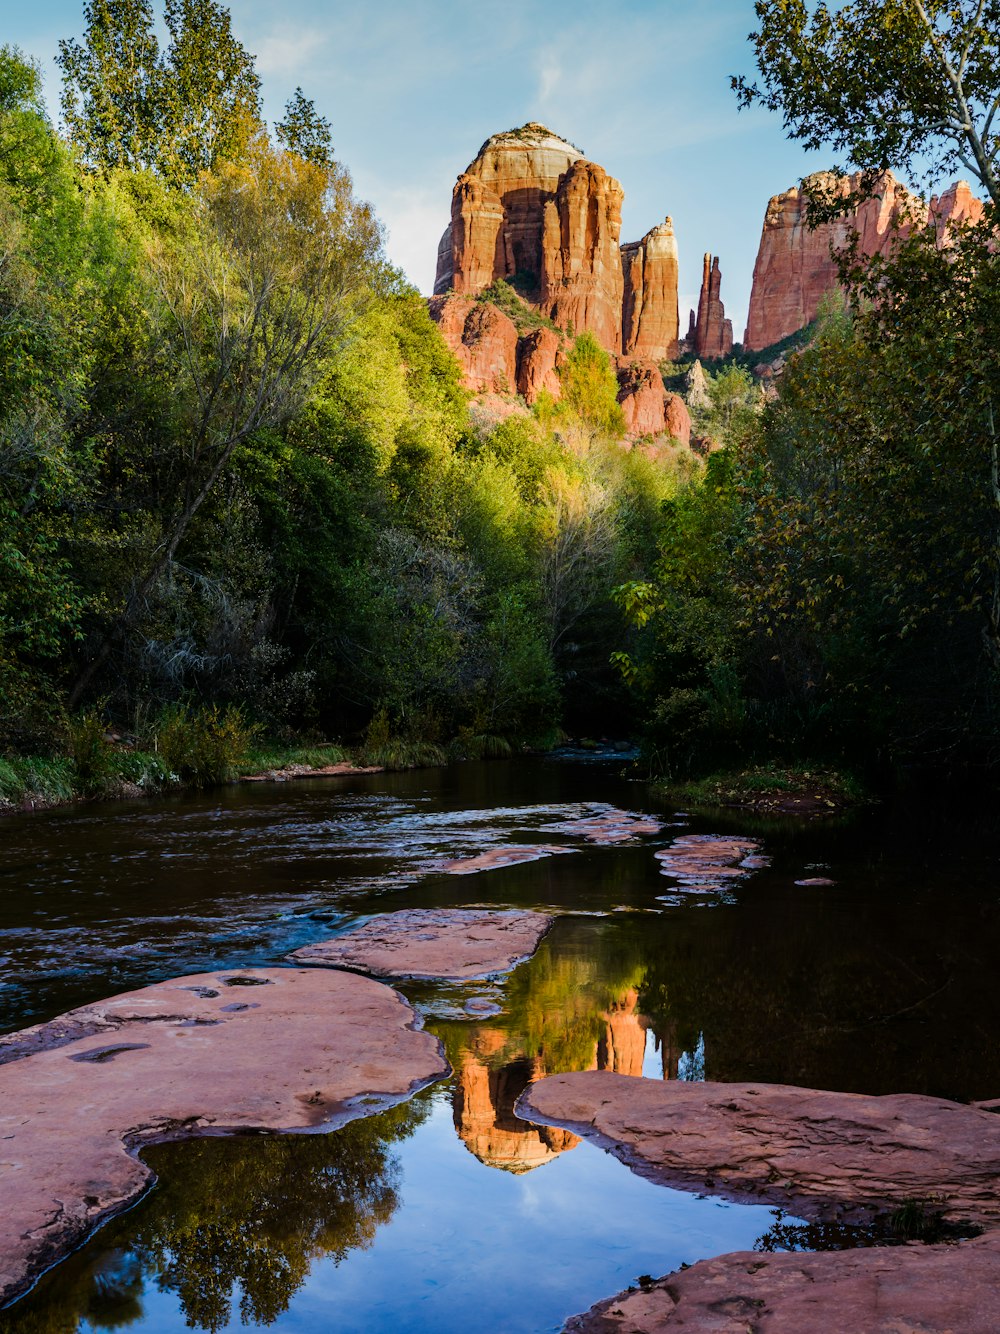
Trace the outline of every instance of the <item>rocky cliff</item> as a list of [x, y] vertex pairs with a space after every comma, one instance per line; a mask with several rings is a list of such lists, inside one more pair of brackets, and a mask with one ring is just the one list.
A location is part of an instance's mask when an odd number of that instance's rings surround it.
[[622, 186], [599, 165], [587, 160], [578, 149], [536, 122], [491, 137], [453, 187], [451, 221], [439, 245], [434, 295], [476, 296], [496, 279], [507, 279], [534, 307], [569, 332], [591, 331], [610, 353], [659, 360], [677, 355], [677, 247], [670, 219], [652, 229], [641, 241], [620, 246]]
[[564, 328], [590, 329], [603, 344], [616, 352], [620, 346], [623, 280], [619, 248], [623, 192], [620, 184], [566, 141], [535, 122], [490, 138], [454, 186], [450, 224], [439, 247], [435, 292], [475, 296], [497, 278], [509, 279], [540, 310]]
[[[557, 401], [562, 391], [558, 371], [565, 359], [568, 342], [556, 331], [543, 325], [520, 333], [512, 318], [488, 301], [450, 295], [430, 298], [429, 311], [461, 366], [466, 387], [476, 395], [520, 395], [530, 407], [544, 389]], [[616, 363], [619, 383], [618, 398], [624, 412], [629, 437], [669, 435], [687, 445], [691, 439], [691, 420], [682, 398], [666, 391], [656, 361], [619, 358]]]
[[667, 217], [663, 223], [652, 229], [639, 241], [622, 245], [621, 252], [624, 283], [622, 327], [622, 353], [627, 356], [658, 361], [675, 358], [678, 351], [679, 323], [678, 314], [678, 248], [671, 217]]
[[[876, 195], [843, 217], [810, 229], [807, 217], [807, 191], [797, 187], [773, 197], [767, 207], [753, 280], [748, 322], [744, 342], [749, 350], [767, 348], [809, 324], [816, 316], [823, 296], [838, 286], [837, 264], [831, 253], [846, 246], [856, 231], [859, 254], [870, 256], [885, 253], [897, 238], [933, 218], [942, 242], [955, 224], [980, 219], [984, 206], [972, 194], [967, 182], [959, 182], [927, 206], [888, 173], [884, 174]], [[860, 176], [840, 178], [831, 173], [817, 173], [803, 183], [844, 197], [859, 188]]]
[[719, 259], [706, 252], [703, 263], [703, 277], [696, 320], [689, 329], [688, 340], [697, 358], [715, 360], [726, 356], [732, 351], [733, 341], [732, 321], [725, 318], [725, 309], [721, 299], [721, 272]]

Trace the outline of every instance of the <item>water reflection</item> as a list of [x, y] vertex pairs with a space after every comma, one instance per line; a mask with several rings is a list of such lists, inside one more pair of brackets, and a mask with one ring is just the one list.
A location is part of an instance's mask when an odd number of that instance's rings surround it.
[[400, 1169], [393, 1147], [413, 1134], [431, 1109], [428, 1100], [420, 1098], [385, 1113], [351, 1123], [334, 1134], [201, 1139], [150, 1148], [144, 1156], [159, 1178], [158, 1185], [138, 1208], [110, 1225], [0, 1319], [3, 1334], [63, 1334], [83, 1322], [97, 1329], [115, 1329], [142, 1322], [146, 1314], [144, 1299], [149, 1291], [173, 1294], [187, 1324], [213, 1333], [229, 1325], [236, 1314], [243, 1325], [270, 1325], [286, 1311], [319, 1256], [339, 1265], [352, 1250], [368, 1248], [399, 1206]]

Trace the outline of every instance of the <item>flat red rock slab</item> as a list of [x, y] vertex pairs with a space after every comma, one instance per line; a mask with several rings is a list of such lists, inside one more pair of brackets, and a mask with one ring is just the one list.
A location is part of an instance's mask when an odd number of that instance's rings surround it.
[[549, 1076], [532, 1085], [521, 1099], [518, 1115], [599, 1139], [637, 1170], [668, 1183], [744, 1200], [748, 1194], [813, 1218], [838, 1216], [862, 1218], [909, 1200], [931, 1201], [944, 1218], [1000, 1227], [1000, 1115], [936, 1098], [913, 1095], [868, 1096], [763, 1084], [722, 1084], [638, 1079], [607, 1072], [593, 1071]]
[[0, 1039], [0, 1205], [0, 1304], [22, 1294], [42, 1271], [82, 1241], [101, 1222], [136, 1199], [151, 1182], [152, 1173], [132, 1153], [153, 1141], [204, 1134], [325, 1129], [394, 1104], [448, 1071], [438, 1040], [417, 1028], [414, 1012], [398, 993], [380, 983], [348, 973], [290, 968], [231, 970], [174, 979], [69, 1012], [56, 1020]]
[[259, 783], [304, 778], [355, 775], [367, 775], [385, 772], [383, 766], [356, 766], [348, 762], [338, 762], [317, 768], [300, 764], [295, 764], [257, 774], [242, 776], [239, 781], [243, 783]]
[[686, 835], [677, 839], [667, 848], [657, 851], [654, 855], [661, 864], [661, 873], [673, 877], [684, 885], [717, 887], [720, 880], [740, 880], [751, 871], [765, 868], [771, 863], [761, 852], [761, 845], [755, 840], [713, 835]]
[[909, 1246], [807, 1254], [767, 1254], [740, 1252], [697, 1263], [646, 1288], [619, 1295], [568, 1321], [565, 1334], [658, 1334], [679, 1329], [688, 1334], [908, 1334], [995, 1334], [1000, 1327], [1000, 1240], [996, 1233], [956, 1245]]
[[495, 848], [469, 858], [453, 859], [437, 864], [436, 869], [450, 874], [463, 875], [542, 859], [551, 856], [575, 852], [577, 850], [562, 845], [530, 844]]
[[613, 809], [592, 816], [569, 820], [544, 827], [547, 832], [561, 833], [582, 837], [588, 841], [600, 845], [610, 845], [631, 841], [642, 835], [656, 835], [662, 831], [664, 823], [652, 817], [622, 810]]
[[466, 981], [507, 971], [532, 954], [554, 919], [539, 912], [470, 909], [410, 910], [380, 915], [344, 935], [296, 950], [291, 957], [300, 963], [354, 969], [384, 977]]
[[801, 887], [832, 887], [836, 885], [836, 881], [832, 879], [824, 877], [814, 877], [805, 879], [795, 880], [795, 885]]

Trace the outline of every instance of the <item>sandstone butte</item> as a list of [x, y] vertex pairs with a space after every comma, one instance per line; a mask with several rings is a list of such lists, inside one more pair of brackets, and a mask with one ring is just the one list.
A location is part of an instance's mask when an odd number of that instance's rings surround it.
[[866, 1096], [762, 1084], [717, 1084], [634, 1080], [604, 1071], [546, 1077], [531, 1087], [518, 1103], [518, 1115], [596, 1140], [643, 1174], [665, 1183], [745, 1201], [769, 1202], [810, 1218], [866, 1221], [912, 1200], [924, 1201], [944, 1219], [985, 1228], [985, 1235], [958, 1243], [781, 1255], [740, 1252], [701, 1262], [633, 1292], [620, 1294], [570, 1322], [565, 1328], [590, 1334], [654, 1334], [675, 1329], [714, 1334], [817, 1334], [848, 1333], [986, 1334], [1000, 1328], [1000, 1201], [995, 1190], [1000, 1164], [1000, 1121], [992, 1104], [969, 1106], [917, 1095]]
[[414, 1012], [401, 996], [384, 984], [346, 972], [283, 968], [220, 971], [170, 980], [68, 1012], [53, 1021], [0, 1038], [0, 1178], [4, 1183], [0, 1214], [0, 1305], [22, 1294], [44, 1270], [83, 1240], [97, 1225], [139, 1197], [151, 1183], [152, 1173], [134, 1154], [148, 1143], [205, 1134], [327, 1129], [397, 1102], [448, 1072], [438, 1039], [418, 1028]]
[[[620, 245], [622, 187], [599, 166], [585, 159], [579, 150], [536, 122], [490, 138], [454, 186], [451, 221], [440, 243], [431, 313], [463, 368], [466, 385], [473, 393], [519, 393], [532, 405], [543, 388], [557, 398], [561, 389], [557, 371], [564, 358], [569, 334], [589, 330], [618, 362], [626, 417], [631, 435], [684, 432], [685, 413], [663, 393], [656, 363], [678, 355], [678, 251], [671, 218], [652, 228], [640, 241]], [[522, 332], [496, 308], [473, 300], [497, 279], [510, 279], [532, 308], [558, 325]], [[634, 360], [653, 369], [646, 377], [630, 378], [627, 367]]]
[[527, 911], [475, 909], [410, 909], [379, 915], [336, 938], [300, 948], [290, 956], [302, 964], [354, 969], [385, 977], [465, 981], [508, 971], [532, 954], [554, 920], [545, 914]]
[[[772, 197], [767, 207], [754, 274], [744, 345], [752, 351], [767, 348], [808, 325], [817, 315], [823, 296], [838, 287], [837, 267], [831, 251], [842, 249], [856, 231], [859, 253], [868, 257], [887, 252], [896, 237], [932, 219], [943, 243], [951, 226], [979, 221], [985, 208], [963, 180], [926, 205], [887, 172], [882, 178], [876, 195], [843, 217], [810, 230], [807, 220], [807, 192], [798, 186]], [[838, 177], [832, 173], [815, 173], [803, 185], [843, 198], [859, 189], [861, 176]]]

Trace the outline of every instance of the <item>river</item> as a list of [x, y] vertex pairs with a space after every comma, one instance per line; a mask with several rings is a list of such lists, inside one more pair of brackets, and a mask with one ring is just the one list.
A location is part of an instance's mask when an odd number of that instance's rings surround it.
[[[290, 949], [328, 937], [362, 916], [405, 906], [512, 906], [545, 909], [559, 918], [534, 957], [500, 984], [401, 986], [445, 1046], [455, 1074], [402, 1106], [327, 1135], [207, 1139], [148, 1150], [160, 1182], [135, 1209], [107, 1226], [3, 1316], [9, 1331], [240, 1329], [250, 1324], [304, 1330], [539, 1333], [628, 1284], [726, 1250], [751, 1248], [776, 1223], [770, 1209], [686, 1194], [647, 1182], [595, 1146], [517, 1119], [513, 1102], [539, 1073], [599, 1066], [654, 1078], [770, 1081], [853, 1091], [927, 1093], [964, 1100], [1000, 1094], [995, 962], [1000, 944], [1000, 843], [995, 825], [941, 808], [874, 810], [840, 824], [758, 825], [734, 814], [696, 818], [669, 809], [617, 759], [599, 763], [550, 759], [460, 765], [412, 773], [236, 786], [201, 796], [78, 807], [6, 819], [0, 827], [0, 1029], [10, 1031], [103, 996], [171, 976], [221, 967], [281, 964]], [[462, 877], [441, 873], [440, 862], [512, 843], [552, 841], [550, 827], [608, 806], [661, 815], [664, 833], [623, 846], [575, 845], [575, 853]], [[680, 836], [739, 833], [759, 844], [759, 867], [711, 888], [680, 885], [653, 855]]]

